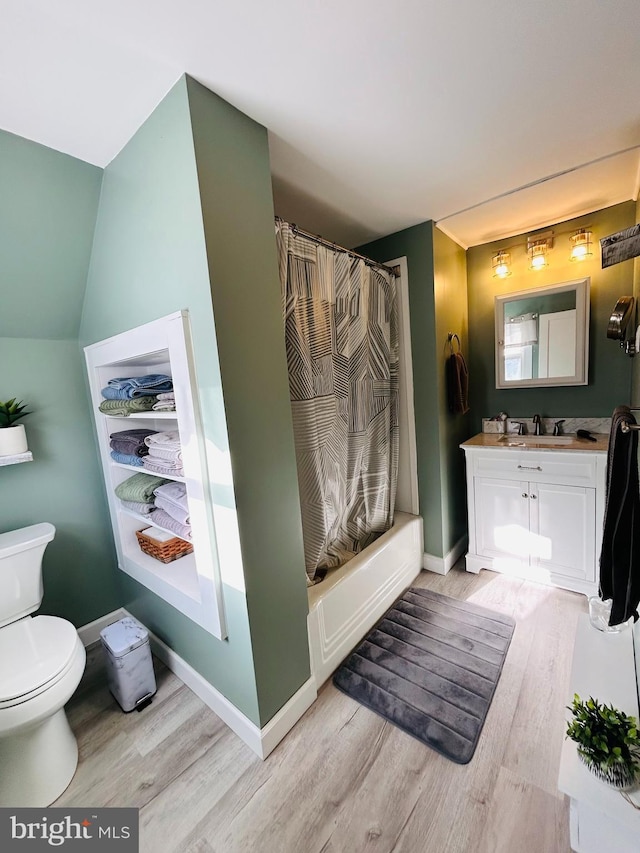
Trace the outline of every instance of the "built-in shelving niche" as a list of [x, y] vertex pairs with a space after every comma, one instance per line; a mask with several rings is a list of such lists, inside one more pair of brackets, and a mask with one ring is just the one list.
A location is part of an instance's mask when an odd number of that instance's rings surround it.
[[[208, 488], [204, 437], [200, 415], [189, 329], [188, 312], [181, 311], [84, 348], [101, 458], [118, 558], [119, 568], [213, 635], [222, 639], [226, 637], [214, 517]], [[173, 478], [186, 484], [194, 548], [194, 552], [166, 565], [140, 551], [135, 532], [153, 524], [152, 516], [138, 516], [125, 509], [113, 492], [120, 482], [143, 469], [116, 463], [110, 456], [109, 435], [119, 430], [138, 427], [160, 430], [179, 429], [185, 476]], [[101, 390], [111, 378], [145, 375], [149, 373], [166, 373], [172, 376], [176, 401], [176, 412], [145, 412], [126, 417], [105, 415], [98, 410], [102, 399]]]

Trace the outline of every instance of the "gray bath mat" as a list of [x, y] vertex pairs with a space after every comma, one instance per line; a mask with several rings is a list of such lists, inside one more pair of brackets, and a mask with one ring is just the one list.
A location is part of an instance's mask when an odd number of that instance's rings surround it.
[[410, 588], [396, 603], [336, 672], [333, 681], [339, 689], [454, 762], [466, 765], [472, 757], [500, 675], [515, 625], [512, 618], [475, 605], [424, 589]]

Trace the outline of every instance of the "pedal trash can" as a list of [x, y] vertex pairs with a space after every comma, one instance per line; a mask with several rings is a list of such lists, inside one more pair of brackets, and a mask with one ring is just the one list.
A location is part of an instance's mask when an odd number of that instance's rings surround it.
[[157, 691], [152, 658], [147, 630], [132, 617], [125, 617], [103, 629], [100, 633], [101, 643], [104, 650], [109, 689], [124, 712], [143, 708]]

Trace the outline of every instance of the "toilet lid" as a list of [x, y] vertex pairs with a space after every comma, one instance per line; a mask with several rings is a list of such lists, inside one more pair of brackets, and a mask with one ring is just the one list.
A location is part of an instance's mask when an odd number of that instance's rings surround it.
[[33, 692], [55, 678], [65, 668], [72, 658], [76, 645], [78, 636], [75, 627], [69, 622], [61, 618], [49, 616], [26, 617], [0, 629], [0, 704]]

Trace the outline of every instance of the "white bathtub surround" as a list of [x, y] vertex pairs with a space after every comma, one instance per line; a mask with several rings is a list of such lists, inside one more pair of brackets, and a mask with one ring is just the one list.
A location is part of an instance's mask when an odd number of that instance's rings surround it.
[[455, 564], [460, 557], [466, 552], [468, 544], [468, 536], [466, 534], [458, 540], [450, 551], [442, 557], [435, 556], [425, 552], [423, 555], [423, 560], [422, 564], [424, 569], [442, 575], [446, 575]]
[[312, 675], [318, 689], [352, 649], [410, 584], [421, 571], [423, 547], [423, 532], [422, 519], [418, 516], [397, 512], [393, 527], [345, 565], [330, 572], [323, 582], [308, 589], [309, 605], [308, 625]]

